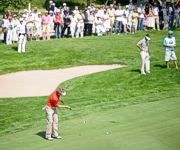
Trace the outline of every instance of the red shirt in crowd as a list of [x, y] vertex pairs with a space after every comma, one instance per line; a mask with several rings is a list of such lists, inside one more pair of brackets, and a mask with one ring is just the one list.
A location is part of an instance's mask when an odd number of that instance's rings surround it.
[[60, 96], [55, 90], [50, 96], [48, 100], [47, 105], [50, 107], [57, 107], [57, 103], [58, 105], [60, 98]]
[[63, 23], [63, 19], [59, 16], [61, 15], [56, 15], [55, 18], [55, 24], [57, 24], [62, 25]]

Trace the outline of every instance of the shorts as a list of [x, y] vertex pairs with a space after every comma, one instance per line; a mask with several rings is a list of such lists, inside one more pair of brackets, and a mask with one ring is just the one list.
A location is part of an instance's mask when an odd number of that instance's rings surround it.
[[50, 28], [48, 24], [47, 25], [43, 25], [43, 32], [50, 32], [50, 29], [48, 28]]
[[33, 35], [34, 31], [34, 27], [27, 27], [27, 34], [28, 36]]
[[177, 60], [177, 59], [176, 55], [174, 51], [166, 50], [165, 53], [165, 61], [173, 60]]

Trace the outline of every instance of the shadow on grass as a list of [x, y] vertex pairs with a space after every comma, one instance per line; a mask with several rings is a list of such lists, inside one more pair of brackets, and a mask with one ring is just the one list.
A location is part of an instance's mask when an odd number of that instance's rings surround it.
[[35, 134], [36, 135], [37, 135], [44, 139], [45, 139], [45, 131], [41, 131]]
[[132, 72], [136, 72], [140, 73], [140, 70], [138, 69], [133, 69], [129, 71]]
[[155, 64], [154, 67], [159, 68], [166, 68], [166, 65], [159, 64]]
[[18, 51], [17, 48], [17, 46], [12, 46], [11, 48], [13, 49], [11, 50]]

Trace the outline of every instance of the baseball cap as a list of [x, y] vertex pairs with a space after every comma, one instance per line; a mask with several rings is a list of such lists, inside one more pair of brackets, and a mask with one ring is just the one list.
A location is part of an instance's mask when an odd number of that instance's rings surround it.
[[20, 22], [23, 21], [23, 18], [20, 18], [19, 20]]
[[145, 37], [147, 40], [150, 40], [150, 35], [148, 34], [146, 34]]
[[169, 30], [168, 33], [168, 35], [172, 35], [173, 33], [173, 31]]
[[64, 96], [66, 95], [66, 93], [64, 89], [65, 88], [58, 88], [57, 87], [56, 92]]

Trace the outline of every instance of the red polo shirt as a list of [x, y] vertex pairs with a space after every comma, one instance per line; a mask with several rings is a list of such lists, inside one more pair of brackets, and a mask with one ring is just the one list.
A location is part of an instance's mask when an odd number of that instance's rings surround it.
[[48, 100], [47, 105], [50, 107], [57, 107], [57, 103], [58, 105], [60, 98], [60, 96], [55, 90], [50, 96]]

